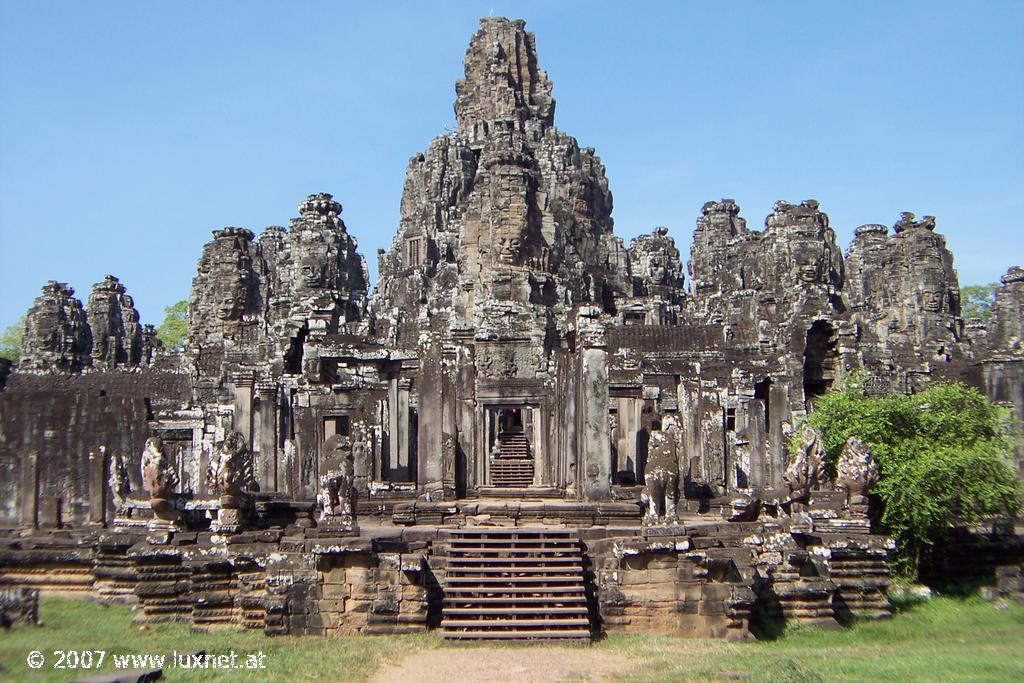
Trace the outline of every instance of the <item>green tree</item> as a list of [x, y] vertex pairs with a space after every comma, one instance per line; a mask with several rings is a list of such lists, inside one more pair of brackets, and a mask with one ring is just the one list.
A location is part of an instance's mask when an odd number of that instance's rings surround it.
[[17, 322], [8, 327], [0, 336], [0, 358], [5, 358], [13, 362], [17, 362], [21, 356], [22, 350], [22, 344], [25, 328], [26, 318], [23, 314]]
[[995, 292], [999, 285], [995, 283], [980, 285], [970, 285], [961, 288], [961, 312], [963, 317], [967, 318], [971, 317], [988, 320], [991, 314]]
[[187, 335], [188, 325], [188, 303], [184, 299], [164, 308], [165, 317], [157, 330], [157, 336], [166, 348], [176, 352], [182, 348]]
[[[869, 447], [881, 474], [875, 494], [882, 510], [875, 520], [897, 543], [897, 567], [903, 574], [916, 575], [923, 558], [957, 525], [971, 526], [996, 515], [1014, 516], [1021, 507], [1024, 493], [1011, 461], [1014, 435], [1009, 430], [1009, 411], [990, 403], [978, 390], [959, 383], [939, 383], [915, 395], [891, 395], [879, 398], [867, 397], [863, 390], [863, 375], [855, 372], [838, 389], [818, 398], [807, 421], [821, 432], [830, 468], [834, 470], [840, 451], [849, 437], [856, 436]], [[795, 436], [789, 447], [795, 448], [799, 437]]]

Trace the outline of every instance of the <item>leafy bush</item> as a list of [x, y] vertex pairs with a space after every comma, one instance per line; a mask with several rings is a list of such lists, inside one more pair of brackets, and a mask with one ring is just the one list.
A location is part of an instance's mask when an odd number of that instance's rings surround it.
[[15, 363], [19, 360], [22, 350], [22, 342], [25, 329], [26, 317], [24, 314], [17, 322], [9, 326], [0, 336], [0, 358], [5, 358]]
[[964, 318], [978, 318], [982, 320], [990, 319], [995, 293], [998, 288], [998, 283], [988, 283], [990, 284], [965, 286], [960, 289], [961, 299], [961, 313]]
[[176, 351], [182, 349], [188, 330], [188, 303], [184, 299], [164, 308], [165, 318], [157, 330], [157, 336], [168, 350]]
[[[915, 575], [923, 557], [954, 525], [974, 525], [993, 515], [1015, 515], [1024, 500], [1024, 492], [1011, 464], [1013, 437], [1009, 428], [1009, 411], [992, 404], [976, 389], [957, 383], [939, 383], [917, 394], [867, 397], [863, 389], [864, 374], [854, 372], [835, 390], [818, 398], [807, 421], [821, 432], [830, 468], [834, 471], [838, 456], [848, 438], [854, 435], [868, 446], [880, 470], [880, 480], [874, 492], [882, 511], [875, 518], [897, 543], [898, 569], [904, 574]], [[791, 449], [799, 437], [795, 434]]]

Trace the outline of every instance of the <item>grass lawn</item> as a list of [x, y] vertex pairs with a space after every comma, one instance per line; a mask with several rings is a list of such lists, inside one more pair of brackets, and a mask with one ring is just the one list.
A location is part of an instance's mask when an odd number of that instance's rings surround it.
[[[640, 681], [720, 680], [789, 681], [1024, 681], [1024, 608], [1010, 606], [1001, 610], [979, 599], [938, 597], [913, 607], [884, 622], [861, 623], [843, 631], [792, 628], [777, 640], [745, 644], [654, 636], [611, 636], [592, 645], [593, 650], [630, 658], [633, 665], [614, 679]], [[261, 633], [243, 632], [192, 634], [184, 625], [157, 625], [142, 629], [131, 623], [131, 610], [60, 598], [43, 598], [41, 605], [42, 628], [18, 627], [0, 634], [0, 681], [68, 680], [91, 672], [52, 669], [53, 650], [107, 650], [104, 671], [111, 671], [114, 654], [165, 654], [203, 649], [212, 654], [238, 653], [241, 662], [247, 654], [265, 652], [266, 670], [218, 672], [165, 668], [166, 681], [247, 680], [301, 681], [323, 679], [346, 681], [366, 679], [384, 663], [410, 653], [443, 647], [437, 634], [391, 637], [316, 638], [264, 637]], [[30, 670], [25, 659], [30, 651], [41, 650], [47, 659], [43, 670]], [[463, 646], [451, 650], [454, 656], [486, 657], [487, 648]]]

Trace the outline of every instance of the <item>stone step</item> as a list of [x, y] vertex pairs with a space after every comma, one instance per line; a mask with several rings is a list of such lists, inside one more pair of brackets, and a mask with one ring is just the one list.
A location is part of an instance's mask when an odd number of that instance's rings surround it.
[[484, 562], [491, 561], [499, 557], [520, 557], [524, 559], [528, 557], [544, 558], [549, 557], [555, 558], [562, 557], [580, 557], [580, 549], [566, 544], [562, 547], [548, 548], [505, 548], [501, 547], [497, 548], [472, 547], [468, 548], [449, 548], [449, 559], [467, 559], [474, 558]]
[[441, 627], [445, 639], [480, 639], [589, 638], [590, 618], [585, 592], [583, 559], [580, 543], [574, 532], [567, 529], [478, 528], [454, 531], [449, 536], [448, 559]]
[[480, 584], [492, 585], [497, 584], [514, 584], [571, 583], [578, 583], [582, 585], [583, 578], [581, 573], [572, 575], [558, 576], [542, 575], [544, 576], [498, 577], [490, 576], [466, 577], [450, 576], [446, 578], [446, 582], [462, 586]]
[[504, 600], [510, 599], [504, 597], [498, 598], [493, 595], [499, 593], [511, 595], [517, 600], [522, 599], [518, 596], [527, 594], [540, 598], [538, 594], [546, 593], [556, 596], [551, 598], [545, 597], [540, 599], [565, 600], [567, 595], [574, 596], [578, 594], [582, 596], [581, 588], [577, 585], [562, 586], [536, 587], [531, 586], [489, 587], [459, 586], [444, 587], [446, 597], [450, 595], [455, 599], [462, 600], [463, 598], [453, 597], [459, 595], [466, 595], [470, 597], [477, 595], [493, 596], [497, 599]]
[[591, 635], [589, 630], [576, 629], [554, 630], [532, 630], [518, 629], [514, 631], [491, 631], [467, 630], [453, 631], [442, 629], [442, 635], [447, 640], [518, 640], [541, 639], [560, 639], [589, 640]]
[[588, 610], [585, 606], [567, 607], [524, 607], [447, 607], [443, 608], [443, 614], [460, 615], [468, 615], [486, 617], [510, 614], [515, 615], [540, 615], [557, 614], [588, 615]]
[[560, 607], [570, 605], [586, 605], [586, 597], [578, 595], [564, 595], [536, 596], [519, 594], [505, 597], [482, 596], [475, 593], [465, 597], [460, 597], [456, 594], [446, 594], [446, 602], [454, 606], [463, 603], [474, 603], [477, 609], [485, 609], [487, 605], [506, 605], [511, 604], [520, 606], [541, 605]]
[[508, 574], [534, 576], [552, 576], [581, 575], [583, 571], [581, 566], [557, 566], [553, 567], [535, 566], [492, 565], [490, 566], [465, 566], [449, 567], [448, 573], [449, 577], [454, 573], [460, 575], [483, 574]]
[[449, 543], [464, 543], [485, 541], [490, 544], [497, 542], [538, 543], [546, 542], [563, 543], [578, 543], [575, 537], [550, 532], [533, 530], [524, 527], [504, 528], [495, 527], [491, 530], [467, 532], [450, 532]]
[[448, 562], [449, 567], [454, 566], [466, 566], [481, 565], [492, 566], [498, 563], [505, 565], [535, 565], [548, 564], [552, 565], [577, 564], [581, 561], [578, 553], [574, 555], [540, 556], [511, 557], [505, 556], [461, 556], [449, 557]]
[[521, 629], [532, 627], [550, 627], [555, 626], [578, 627], [589, 627], [589, 620], [585, 618], [558, 618], [550, 619], [538, 618], [525, 618], [521, 619], [509, 619], [475, 620], [470, 619], [444, 620], [443, 629], [472, 628], [480, 629], [513, 628]]
[[527, 533], [523, 533], [516, 535], [503, 535], [496, 533], [489, 535], [451, 537], [448, 542], [454, 547], [472, 547], [487, 548], [502, 545], [520, 545], [524, 547], [529, 547], [547, 544], [575, 547], [579, 544], [574, 538], [555, 536], [538, 536]]

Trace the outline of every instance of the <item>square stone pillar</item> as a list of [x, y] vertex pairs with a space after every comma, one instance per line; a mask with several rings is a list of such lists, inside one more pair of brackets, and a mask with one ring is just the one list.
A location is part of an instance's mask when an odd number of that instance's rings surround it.
[[611, 455], [610, 450], [608, 369], [605, 327], [600, 320], [600, 310], [589, 305], [580, 309], [577, 320], [578, 339], [581, 346], [580, 383], [582, 436], [580, 443], [577, 475], [584, 500], [607, 500], [611, 498]]
[[458, 439], [457, 363], [458, 359], [458, 347], [449, 344], [444, 346], [442, 353], [440, 394], [441, 428], [440, 458], [442, 491], [444, 499], [449, 500], [456, 498], [456, 492]]
[[260, 385], [257, 389], [257, 394], [259, 401], [259, 431], [257, 438], [258, 459], [257, 464], [257, 474], [261, 492], [277, 491], [277, 391], [274, 385]]
[[233, 429], [242, 433], [245, 437], [247, 445], [252, 446], [253, 442], [253, 397], [254, 379], [251, 374], [246, 373], [233, 376], [234, 401]]
[[749, 486], [754, 489], [759, 491], [764, 488], [766, 480], [766, 442], [765, 419], [765, 407], [763, 401], [758, 399], [752, 399], [748, 405], [748, 423], [747, 428], [749, 437], [750, 459]]
[[457, 495], [465, 495], [467, 490], [475, 488], [479, 485], [478, 470], [478, 444], [482, 441], [478, 434], [477, 408], [475, 398], [475, 364], [472, 346], [459, 345], [456, 357], [456, 433], [457, 437], [456, 456], [456, 487]]
[[771, 488], [782, 488], [787, 456], [785, 436], [783, 429], [783, 424], [791, 420], [789, 412], [789, 386], [784, 384], [774, 384], [770, 387], [768, 412], [770, 421], [768, 431], [769, 453], [769, 469], [770, 475], [768, 479]]
[[420, 361], [420, 369], [417, 381], [417, 409], [418, 420], [416, 434], [416, 462], [409, 465], [415, 468], [415, 482], [434, 498], [442, 497], [443, 479], [443, 434], [445, 417], [443, 407], [444, 380], [442, 368], [442, 347], [435, 333], [431, 332], [426, 339], [422, 340], [419, 347]]
[[37, 528], [39, 517], [39, 456], [37, 452], [31, 451], [26, 454], [22, 466], [20, 487], [20, 516], [21, 526], [25, 528]]
[[390, 480], [395, 481], [408, 481], [410, 477], [409, 442], [409, 393], [411, 386], [410, 380], [406, 379], [393, 378], [389, 385], [389, 428]]
[[107, 519], [109, 459], [104, 446], [100, 446], [96, 451], [90, 451], [88, 455], [89, 507], [88, 520], [90, 524], [95, 525], [105, 526]]

